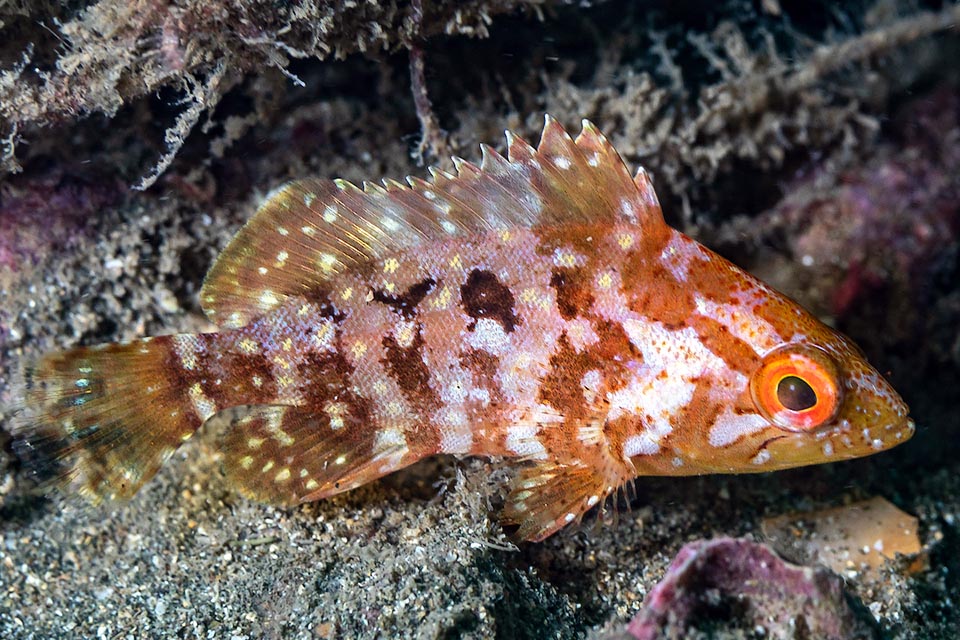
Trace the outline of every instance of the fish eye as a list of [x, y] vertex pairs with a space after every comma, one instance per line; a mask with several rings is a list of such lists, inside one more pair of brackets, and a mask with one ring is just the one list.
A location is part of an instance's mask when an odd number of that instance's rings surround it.
[[842, 400], [842, 390], [837, 366], [827, 353], [815, 347], [799, 345], [788, 345], [768, 353], [751, 380], [751, 392], [755, 403], [763, 416], [783, 428], [794, 431], [810, 431], [830, 422], [836, 417]]
[[790, 410], [797, 412], [806, 410], [812, 408], [816, 405], [818, 399], [816, 393], [805, 380], [797, 376], [790, 375], [781, 378], [777, 385], [777, 398], [781, 405]]

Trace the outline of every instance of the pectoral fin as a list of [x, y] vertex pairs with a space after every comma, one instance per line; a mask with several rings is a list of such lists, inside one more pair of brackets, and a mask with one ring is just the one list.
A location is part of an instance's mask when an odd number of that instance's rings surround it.
[[585, 463], [558, 464], [549, 462], [542, 462], [524, 470], [515, 481], [509, 494], [502, 518], [505, 524], [520, 525], [515, 535], [519, 539], [529, 541], [541, 541], [572, 522], [579, 521], [588, 510], [605, 499], [616, 487], [609, 485], [606, 479]]

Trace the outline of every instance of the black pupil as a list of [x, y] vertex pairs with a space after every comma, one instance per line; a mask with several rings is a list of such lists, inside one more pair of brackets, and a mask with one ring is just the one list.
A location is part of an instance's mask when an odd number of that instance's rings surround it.
[[800, 378], [795, 376], [786, 376], [779, 383], [777, 389], [777, 396], [780, 403], [786, 408], [793, 411], [801, 411], [806, 410], [814, 406], [817, 402], [817, 397], [815, 392], [807, 382]]

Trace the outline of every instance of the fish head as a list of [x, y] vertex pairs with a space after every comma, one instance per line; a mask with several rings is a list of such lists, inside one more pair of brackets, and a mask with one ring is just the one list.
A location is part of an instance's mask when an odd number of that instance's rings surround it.
[[[793, 314], [795, 325], [788, 341], [765, 351], [749, 377], [749, 398], [757, 415], [770, 423], [755, 455], [765, 468], [786, 468], [861, 457], [889, 449], [910, 439], [915, 431], [914, 421], [910, 418], [908, 406], [885, 378], [866, 359], [865, 355], [849, 338], [826, 326], [804, 311]], [[785, 299], [782, 304], [796, 304]]]
[[[797, 303], [678, 232], [672, 232], [663, 249], [654, 253], [666, 269], [635, 262], [636, 284], [627, 290], [627, 318], [622, 324], [638, 354], [631, 384], [610, 397], [613, 416], [630, 413], [631, 421], [624, 451], [640, 474], [747, 473], [789, 468], [861, 457], [889, 449], [910, 439], [915, 429], [904, 401], [851, 340], [829, 327]], [[658, 296], [650, 295], [648, 281], [654, 281]]]

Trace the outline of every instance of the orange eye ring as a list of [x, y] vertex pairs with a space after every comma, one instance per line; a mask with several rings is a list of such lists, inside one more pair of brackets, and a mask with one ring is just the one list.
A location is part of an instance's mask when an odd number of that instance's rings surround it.
[[767, 354], [751, 381], [751, 392], [754, 402], [764, 417], [787, 430], [804, 432], [816, 429], [836, 418], [842, 399], [842, 390], [837, 366], [828, 354], [817, 348], [800, 345], [786, 345]]

